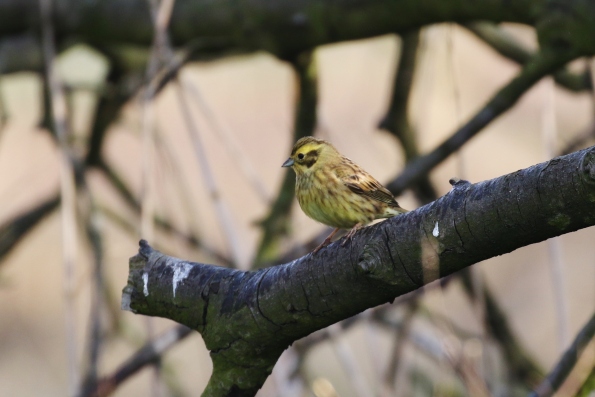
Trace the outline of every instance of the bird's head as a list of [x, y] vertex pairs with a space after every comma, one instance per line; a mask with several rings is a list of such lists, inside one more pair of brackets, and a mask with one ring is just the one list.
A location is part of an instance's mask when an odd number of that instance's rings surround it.
[[313, 172], [321, 166], [327, 163], [332, 159], [338, 156], [337, 150], [329, 143], [323, 140], [309, 136], [301, 138], [297, 141], [292, 150], [291, 155], [283, 164], [282, 167], [292, 167], [297, 175], [307, 174]]

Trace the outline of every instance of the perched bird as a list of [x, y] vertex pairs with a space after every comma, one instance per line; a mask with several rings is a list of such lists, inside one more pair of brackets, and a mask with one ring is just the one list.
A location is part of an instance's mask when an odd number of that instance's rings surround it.
[[349, 159], [341, 154], [329, 142], [309, 136], [300, 139], [296, 142], [289, 158], [283, 163], [282, 167], [292, 167], [296, 174], [296, 195], [301, 208], [311, 219], [336, 228], [313, 252], [315, 253], [328, 244], [339, 229], [351, 229], [348, 234], [343, 244], [349, 240], [357, 230], [375, 219], [388, 218], [407, 212], [399, 206], [393, 195], [373, 177]]

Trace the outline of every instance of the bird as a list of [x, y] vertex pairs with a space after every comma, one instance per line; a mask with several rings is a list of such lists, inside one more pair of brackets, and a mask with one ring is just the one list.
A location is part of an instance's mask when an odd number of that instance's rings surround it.
[[313, 251], [313, 255], [330, 243], [334, 235], [341, 229], [350, 229], [344, 241], [342, 246], [361, 228], [376, 219], [393, 217], [408, 212], [399, 205], [392, 193], [367, 172], [348, 158], [343, 155], [329, 142], [310, 136], [306, 136], [298, 140], [293, 147], [290, 157], [283, 163], [281, 167], [291, 167], [296, 174], [296, 196], [301, 208], [307, 216], [321, 223], [335, 228], [332, 233]]

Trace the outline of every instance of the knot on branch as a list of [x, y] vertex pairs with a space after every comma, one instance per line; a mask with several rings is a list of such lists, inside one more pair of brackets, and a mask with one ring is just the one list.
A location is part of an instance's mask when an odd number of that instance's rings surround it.
[[470, 186], [471, 184], [469, 181], [461, 179], [457, 177], [454, 177], [450, 179], [449, 182], [453, 188], [454, 189], [466, 188]]
[[369, 236], [369, 241], [364, 247], [358, 259], [357, 264], [359, 270], [370, 279], [378, 280], [385, 284], [392, 285], [403, 285], [403, 279], [402, 274], [395, 269], [397, 265], [394, 261], [390, 246], [390, 236], [385, 232], [384, 227], [381, 226], [374, 229], [374, 233]]

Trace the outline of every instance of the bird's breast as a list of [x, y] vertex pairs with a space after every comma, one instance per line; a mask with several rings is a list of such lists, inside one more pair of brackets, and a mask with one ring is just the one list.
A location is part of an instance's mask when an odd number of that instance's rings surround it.
[[378, 210], [371, 201], [355, 194], [349, 190], [346, 186], [331, 175], [319, 175], [312, 173], [313, 174], [299, 176], [296, 180], [296, 195], [301, 208], [310, 218], [329, 226], [348, 229], [359, 223], [368, 223], [375, 219]]

